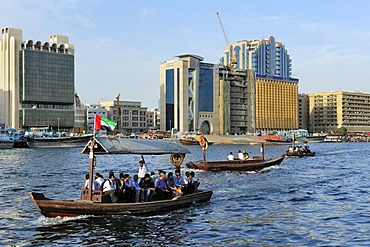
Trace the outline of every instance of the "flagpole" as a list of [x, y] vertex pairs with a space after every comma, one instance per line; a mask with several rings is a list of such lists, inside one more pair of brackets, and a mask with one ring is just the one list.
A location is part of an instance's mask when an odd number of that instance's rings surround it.
[[96, 133], [96, 125], [95, 127], [96, 121], [96, 114], [94, 114], [94, 124], [93, 137], [95, 137]]

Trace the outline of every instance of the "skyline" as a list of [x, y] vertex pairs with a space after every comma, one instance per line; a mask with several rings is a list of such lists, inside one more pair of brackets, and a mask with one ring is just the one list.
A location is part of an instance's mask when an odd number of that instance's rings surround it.
[[75, 45], [75, 83], [76, 89], [83, 103], [97, 103], [101, 100], [114, 100], [119, 93], [123, 101], [141, 101], [143, 106], [150, 108], [157, 107], [159, 95], [159, 67], [161, 62], [175, 59], [176, 55], [189, 53], [204, 56], [204, 62], [217, 63], [226, 47], [226, 42], [216, 15], [219, 11], [229, 43], [244, 40], [259, 39], [274, 36], [276, 41], [284, 43], [292, 60], [292, 76], [299, 79], [299, 93], [311, 93], [337, 91], [358, 91], [370, 94], [369, 78], [364, 74], [370, 61], [370, 48], [367, 41], [370, 37], [369, 23], [366, 11], [370, 4], [365, 1], [355, 1], [356, 5], [343, 1], [306, 1], [298, 3], [294, 1], [285, 1], [277, 6], [275, 1], [253, 2], [246, 2], [238, 0], [216, 1], [178, 1], [174, 2], [166, 1], [151, 2], [139, 1], [111, 1], [109, 5], [102, 1], [89, 1], [69, 0], [62, 3], [55, 1], [26, 3], [26, 1], [2, 1], [1, 27], [9, 27], [23, 29], [23, 39], [47, 41], [52, 34], [67, 35], [71, 44]]

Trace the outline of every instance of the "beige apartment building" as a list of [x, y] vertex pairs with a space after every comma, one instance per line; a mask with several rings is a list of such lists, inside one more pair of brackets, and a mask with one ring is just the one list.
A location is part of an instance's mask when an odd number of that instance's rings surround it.
[[147, 119], [147, 107], [141, 106], [141, 102], [131, 101], [119, 101], [119, 105], [117, 106], [117, 100], [111, 100], [109, 101], [100, 101], [100, 105], [107, 110], [107, 114], [109, 119], [113, 121], [116, 121], [118, 126], [117, 131], [118, 131], [124, 134], [129, 134], [137, 132], [148, 132]]
[[256, 75], [256, 128], [266, 131], [277, 131], [297, 129], [298, 127], [298, 79], [290, 78], [275, 77]]
[[357, 132], [370, 131], [370, 94], [358, 92], [351, 92], [338, 91], [332, 92], [315, 93], [309, 94], [309, 101], [310, 121], [309, 132], [329, 132], [334, 129], [342, 127], [346, 128], [348, 132]]
[[309, 98], [308, 94], [299, 94], [298, 97], [298, 128], [300, 129], [304, 129], [308, 130], [309, 124]]

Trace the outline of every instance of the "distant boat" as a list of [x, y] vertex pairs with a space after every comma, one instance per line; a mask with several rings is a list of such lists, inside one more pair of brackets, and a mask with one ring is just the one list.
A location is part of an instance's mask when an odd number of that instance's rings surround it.
[[327, 135], [324, 140], [324, 142], [342, 142], [341, 136], [335, 135]]
[[27, 137], [28, 143], [31, 148], [48, 148], [69, 147], [82, 147], [86, 145], [93, 135], [91, 134], [84, 134], [86, 135], [76, 136], [60, 136], [62, 137], [56, 136], [58, 137], [52, 136], [39, 136]]
[[13, 148], [14, 142], [14, 140], [10, 137], [9, 132], [5, 129], [1, 128], [3, 129], [0, 129], [0, 149], [9, 149]]
[[310, 157], [315, 156], [315, 152], [303, 153], [291, 153], [287, 151], [285, 155], [287, 157]]
[[278, 135], [264, 135], [266, 136], [262, 136], [268, 143], [281, 144], [285, 144], [289, 142], [291, 142], [291, 138], [286, 138], [282, 136]]

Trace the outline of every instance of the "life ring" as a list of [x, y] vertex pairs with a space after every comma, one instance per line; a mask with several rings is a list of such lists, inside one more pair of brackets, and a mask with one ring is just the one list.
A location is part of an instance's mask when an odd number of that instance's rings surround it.
[[185, 158], [185, 154], [183, 153], [172, 153], [170, 157], [170, 160], [171, 164], [177, 167], [180, 167], [183, 162]]
[[205, 150], [209, 149], [208, 148], [208, 141], [205, 141], [207, 140], [203, 137], [201, 137], [199, 141], [200, 146]]

